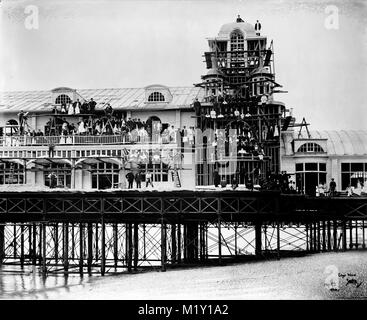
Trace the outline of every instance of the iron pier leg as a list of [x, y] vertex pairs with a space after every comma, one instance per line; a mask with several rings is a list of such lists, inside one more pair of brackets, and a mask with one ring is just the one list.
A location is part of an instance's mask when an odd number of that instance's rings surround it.
[[222, 262], [222, 250], [221, 233], [221, 218], [219, 214], [218, 217], [218, 261], [220, 265]]
[[256, 222], [255, 225], [255, 254], [258, 258], [259, 257], [262, 255], [262, 226], [261, 222]]
[[161, 224], [161, 271], [164, 272], [166, 271], [166, 233], [166, 225], [164, 222], [163, 218], [162, 217]]
[[42, 233], [41, 231], [42, 237], [42, 250], [43, 248], [42, 257], [42, 272], [44, 276], [45, 276], [47, 272], [46, 261], [46, 253], [47, 255], [46, 246], [46, 224], [44, 223], [41, 224], [42, 229]]
[[99, 257], [99, 242], [98, 244], [99, 239], [98, 228], [99, 230], [98, 225], [98, 223], [96, 223], [95, 226], [95, 259], [98, 263]]
[[316, 251], [317, 253], [319, 246], [320, 242], [320, 238], [318, 237], [320, 233], [318, 232], [319, 228], [318, 227], [318, 223], [316, 222], [314, 222], [314, 247], [315, 245], [314, 251]]
[[43, 238], [42, 233], [43, 229], [42, 227], [43, 223], [39, 223], [39, 237], [38, 241], [39, 240], [38, 244], [39, 248], [39, 264], [41, 267], [43, 262], [42, 259], [42, 240]]
[[139, 252], [139, 225], [140, 224], [136, 223], [134, 225], [134, 261], [134, 271], [136, 271], [138, 266]]
[[71, 247], [71, 259], [74, 260], [75, 256], [75, 236], [74, 223], [71, 223], [71, 235], [72, 239], [70, 240], [72, 240]]
[[172, 264], [176, 263], [177, 249], [176, 231], [176, 225], [174, 222], [171, 226], [171, 241], [172, 245], [171, 260]]
[[362, 220], [362, 248], [364, 249], [366, 248], [365, 237], [365, 227], [364, 220]]
[[33, 251], [32, 264], [35, 265], [37, 264], [37, 227], [35, 223], [34, 222], [32, 227], [33, 229], [33, 236], [32, 234], [33, 241], [32, 248], [33, 246]]
[[131, 272], [132, 270], [132, 225], [131, 223], [127, 223], [126, 226], [126, 254], [127, 260], [128, 272]]
[[113, 236], [114, 254], [114, 265], [115, 271], [117, 270], [118, 256], [118, 228], [117, 223], [114, 223], [113, 226]]
[[[309, 241], [310, 243], [309, 234], [309, 230], [308, 223], [305, 223], [305, 227], [306, 239], [306, 252], [309, 252], [310, 248]], [[278, 227], [279, 229], [279, 224]]]
[[4, 253], [5, 245], [5, 226], [4, 224], [0, 224], [0, 264], [1, 266], [5, 257], [5, 251]]
[[87, 227], [88, 237], [88, 262], [87, 260], [88, 268], [88, 273], [90, 274], [92, 270], [93, 254], [93, 225], [92, 223], [88, 223]]
[[17, 257], [17, 227], [16, 223], [14, 223], [13, 230], [14, 237], [13, 238], [13, 257], [15, 261]]
[[317, 240], [318, 238], [317, 245], [317, 251], [320, 252], [321, 250], [321, 224], [319, 220], [317, 223]]
[[177, 229], [177, 250], [178, 248], [177, 253], [177, 262], [180, 263], [181, 263], [181, 224], [178, 224]]
[[333, 246], [334, 251], [338, 251], [338, 227], [337, 222], [335, 219], [333, 222]]
[[105, 223], [103, 218], [102, 217], [101, 228], [101, 275], [104, 276], [105, 274], [106, 261], [105, 252]]
[[353, 247], [353, 220], [350, 220], [349, 223], [349, 248], [352, 249]]
[[238, 254], [238, 250], [237, 235], [238, 223], [236, 222], [234, 226], [235, 236], [234, 234], [235, 238], [235, 256], [239, 255]]
[[24, 223], [21, 223], [20, 228], [21, 235], [20, 236], [20, 262], [22, 269], [24, 265], [24, 234], [25, 230]]
[[359, 246], [358, 237], [358, 220], [355, 220], [355, 246], [357, 250]]
[[[280, 228], [279, 221], [277, 221], [277, 258], [279, 261], [280, 257]], [[308, 247], [308, 241], [307, 243], [307, 249]], [[307, 229], [307, 224], [306, 227]]]
[[346, 251], [347, 247], [347, 243], [346, 230], [346, 222], [344, 219], [342, 222], [343, 234], [342, 239], [343, 251]]
[[66, 223], [63, 223], [63, 258], [64, 272], [66, 275], [68, 271], [69, 257], [69, 251], [68, 253], [69, 245], [68, 247], [69, 241], [69, 233], [68, 222], [64, 222]]
[[83, 223], [80, 223], [79, 226], [79, 262], [79, 272], [82, 276], [83, 274], [83, 265], [84, 247], [84, 230]]
[[55, 236], [55, 264], [57, 265], [59, 258], [59, 229], [58, 231], [59, 227], [59, 225], [60, 224], [56, 223], [54, 228]]
[[329, 251], [333, 250], [331, 248], [331, 227], [330, 225], [331, 223], [329, 219], [327, 222], [327, 247], [328, 251]]

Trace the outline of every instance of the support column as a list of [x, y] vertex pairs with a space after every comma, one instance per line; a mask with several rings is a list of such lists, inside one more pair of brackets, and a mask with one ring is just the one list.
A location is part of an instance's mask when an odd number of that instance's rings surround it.
[[58, 253], [59, 247], [59, 236], [58, 227], [58, 223], [56, 223], [54, 228], [55, 236], [55, 264], [57, 265], [59, 257], [59, 251]]
[[43, 275], [46, 275], [47, 271], [46, 262], [46, 257], [47, 253], [46, 248], [46, 224], [44, 223], [41, 224], [42, 229], [42, 233], [41, 231], [42, 237], [42, 271]]
[[338, 227], [337, 222], [335, 219], [333, 222], [333, 246], [334, 251], [338, 251], [338, 246], [337, 231]]
[[16, 223], [14, 223], [13, 228], [13, 258], [16, 259], [17, 257], [17, 228], [16, 230], [17, 226]]
[[180, 263], [181, 263], [181, 224], [178, 224], [177, 227], [177, 250], [178, 248], [177, 253], [177, 262]]
[[0, 264], [1, 266], [5, 257], [5, 226], [4, 224], [0, 224]]
[[355, 220], [355, 246], [357, 250], [359, 246], [358, 239], [358, 220]]
[[364, 249], [366, 248], [365, 237], [365, 223], [363, 219], [362, 222], [362, 248]]
[[37, 227], [35, 223], [33, 223], [32, 228], [33, 229], [32, 232], [33, 239], [32, 240], [33, 243], [32, 244], [33, 249], [32, 264], [35, 265], [37, 264]]
[[126, 226], [126, 256], [127, 262], [128, 272], [131, 272], [132, 270], [132, 225], [131, 223], [127, 223]]
[[346, 251], [347, 247], [347, 242], [346, 231], [347, 233], [346, 226], [346, 222], [344, 219], [342, 222], [343, 235], [342, 242], [343, 247], [343, 251]]
[[76, 172], [75, 165], [75, 159], [70, 160], [72, 161], [71, 168], [71, 189], [75, 189], [76, 183], [76, 177], [75, 172], [76, 174], [75, 170]]
[[134, 253], [134, 271], [137, 271], [139, 256], [139, 225], [140, 224], [136, 223], [134, 225], [134, 247], [133, 245]]
[[105, 274], [105, 262], [106, 264], [105, 255], [105, 223], [103, 218], [102, 216], [101, 227], [101, 275], [104, 276]]
[[24, 231], [25, 233], [24, 223], [21, 223], [20, 228], [20, 233], [21, 231], [20, 238], [20, 262], [22, 268], [24, 265]]
[[166, 271], [166, 233], [166, 225], [164, 222], [163, 216], [161, 219], [161, 271], [164, 272]]
[[235, 238], [235, 256], [239, 255], [238, 254], [238, 250], [237, 235], [238, 223], [236, 222], [234, 226], [235, 236], [234, 234]]
[[64, 223], [63, 224], [63, 257], [64, 273], [66, 273], [67, 275], [69, 263], [68, 259], [69, 257], [69, 250], [68, 246], [69, 242], [68, 226], [68, 222]]
[[43, 228], [42, 230], [42, 223], [39, 223], [39, 237], [38, 241], [39, 253], [39, 264], [41, 267], [42, 263], [42, 238], [43, 240], [42, 232]]
[[351, 219], [349, 222], [349, 249], [352, 249], [353, 247], [353, 222]]
[[84, 230], [83, 223], [80, 223], [79, 226], [79, 251], [80, 249], [79, 256], [79, 272], [82, 276], [83, 274], [83, 267], [84, 245]]
[[113, 238], [114, 256], [114, 265], [115, 271], [117, 270], [118, 258], [118, 228], [117, 223], [114, 223], [113, 226]]
[[[279, 261], [280, 257], [280, 228], [279, 221], [277, 221], [277, 258]], [[306, 238], [307, 246], [307, 251], [308, 249], [308, 241]], [[307, 225], [306, 223], [306, 227], [307, 229]]]
[[306, 251], [309, 252], [310, 250], [310, 244], [309, 233], [309, 229], [307, 221], [305, 224], [306, 241]]
[[327, 247], [328, 251], [329, 251], [333, 250], [331, 248], [331, 227], [330, 225], [331, 223], [329, 219], [327, 222]]
[[321, 250], [321, 225], [319, 220], [317, 223], [317, 251], [320, 252]]
[[261, 222], [256, 222], [255, 225], [255, 255], [259, 257], [262, 255], [262, 226]]
[[324, 219], [322, 222], [322, 251], [326, 252], [325, 251], [327, 250], [326, 243], [326, 222]]
[[88, 273], [90, 274], [92, 269], [93, 255], [93, 225], [92, 223], [88, 223], [87, 227], [88, 237], [88, 258], [87, 262], [88, 266]]
[[315, 245], [315, 250], [316, 252], [319, 251], [320, 243], [320, 234], [319, 230], [321, 230], [317, 227], [319, 227], [318, 222], [315, 222], [314, 225], [314, 229]]
[[171, 226], [171, 245], [172, 249], [171, 256], [171, 260], [172, 264], [176, 263], [177, 249], [176, 232], [176, 225], [174, 222]]
[[221, 217], [219, 213], [218, 216], [218, 261], [220, 265], [222, 262], [222, 250], [221, 233]]

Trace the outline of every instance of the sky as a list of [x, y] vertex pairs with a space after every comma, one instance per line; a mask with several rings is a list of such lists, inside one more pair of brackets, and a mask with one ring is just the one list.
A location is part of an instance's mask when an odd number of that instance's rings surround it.
[[[275, 100], [284, 102], [287, 108], [292, 109], [299, 123], [304, 116], [314, 130], [334, 130], [367, 129], [367, 0], [327, 0], [322, 1], [308, 0], [198, 0], [194, 1], [178, 0], [152, 0], [148, 1], [112, 0], [3, 0], [0, 4], [0, 91], [31, 90], [49, 90], [56, 87], [64, 86], [79, 89], [99, 88], [144, 87], [151, 84], [161, 84], [169, 86], [190, 86], [201, 81], [200, 77], [207, 72], [203, 55], [208, 49], [207, 38], [216, 36], [223, 24], [235, 21], [238, 14], [247, 22], [254, 24], [258, 18], [262, 24], [262, 34], [274, 41], [276, 81], [289, 93], [276, 94]], [[28, 11], [30, 4], [38, 9], [38, 28], [29, 30], [29, 15], [35, 11]], [[338, 24], [334, 18], [333, 30], [326, 27], [336, 7], [338, 16]]]

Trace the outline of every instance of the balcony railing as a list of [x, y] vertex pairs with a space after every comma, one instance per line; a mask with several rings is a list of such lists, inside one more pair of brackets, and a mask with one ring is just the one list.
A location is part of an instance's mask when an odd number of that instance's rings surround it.
[[47, 146], [52, 144], [55, 145], [86, 145], [131, 144], [141, 144], [154, 143], [165, 144], [174, 143], [176, 142], [164, 137], [156, 137], [154, 140], [149, 137], [143, 137], [124, 135], [81, 135], [59, 136], [18, 136], [14, 135], [12, 136], [6, 136], [0, 137], [0, 146], [6, 147], [29, 146]]

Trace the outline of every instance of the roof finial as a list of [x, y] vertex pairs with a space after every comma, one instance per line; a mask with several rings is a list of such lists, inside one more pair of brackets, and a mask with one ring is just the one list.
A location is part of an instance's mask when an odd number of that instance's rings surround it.
[[239, 14], [236, 20], [237, 23], [242, 22], [244, 22], [244, 20], [242, 20], [242, 18], [240, 16]]

